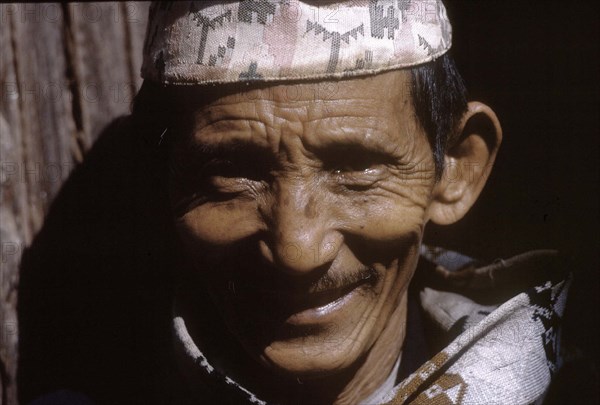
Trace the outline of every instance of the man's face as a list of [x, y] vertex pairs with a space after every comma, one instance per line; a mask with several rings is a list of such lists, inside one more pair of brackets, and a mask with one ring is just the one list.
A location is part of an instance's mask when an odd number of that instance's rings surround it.
[[178, 230], [194, 264], [194, 274], [208, 291], [230, 331], [253, 358], [270, 368], [296, 375], [311, 376], [330, 374], [350, 367], [385, 339], [403, 339], [405, 293], [415, 268], [434, 183], [434, 163], [426, 135], [416, 122], [408, 90], [408, 74], [402, 71], [343, 81], [279, 85], [215, 97], [194, 111], [194, 127], [190, 136], [180, 136], [172, 150], [171, 196]]

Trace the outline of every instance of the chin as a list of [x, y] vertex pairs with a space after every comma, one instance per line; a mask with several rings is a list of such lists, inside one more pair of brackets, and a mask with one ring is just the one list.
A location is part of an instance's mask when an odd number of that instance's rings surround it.
[[312, 336], [306, 338], [304, 342], [275, 342], [265, 348], [259, 357], [259, 361], [266, 368], [291, 377], [300, 377], [308, 379], [331, 376], [352, 368], [366, 351], [362, 344], [354, 342], [349, 339], [339, 344], [332, 340], [328, 342], [319, 341], [320, 337]]
[[348, 370], [358, 363], [368, 352], [377, 334], [372, 329], [373, 324], [368, 323], [352, 329], [352, 325], [311, 325], [291, 326], [284, 323], [277, 331], [262, 329], [269, 336], [268, 340], [262, 336], [254, 337], [246, 331], [243, 335], [236, 333], [238, 341], [248, 354], [265, 369], [294, 378], [299, 377], [308, 379], [329, 376]]

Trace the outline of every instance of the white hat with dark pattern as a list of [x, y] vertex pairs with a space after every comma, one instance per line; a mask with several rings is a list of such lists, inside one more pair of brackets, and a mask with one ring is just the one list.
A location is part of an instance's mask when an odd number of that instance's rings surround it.
[[384, 71], [404, 68], [432, 61], [450, 49], [452, 32], [443, 3], [438, 0], [363, 0], [341, 1], [255, 0], [236, 1], [202, 1], [163, 3], [154, 3], [151, 8], [144, 50], [142, 78], [166, 84], [199, 84], [253, 81], [303, 80], [322, 79], [375, 74]]

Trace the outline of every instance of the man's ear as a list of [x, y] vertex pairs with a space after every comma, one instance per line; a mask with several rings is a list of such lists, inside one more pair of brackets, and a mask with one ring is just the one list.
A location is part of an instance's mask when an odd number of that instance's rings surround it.
[[448, 149], [445, 156], [445, 167], [441, 178], [434, 188], [431, 203], [428, 210], [428, 218], [437, 224], [444, 225], [454, 223], [463, 217], [476, 201], [488, 178], [502, 140], [502, 130], [498, 118], [491, 108], [479, 102], [470, 102], [467, 110], [458, 127], [459, 138]]

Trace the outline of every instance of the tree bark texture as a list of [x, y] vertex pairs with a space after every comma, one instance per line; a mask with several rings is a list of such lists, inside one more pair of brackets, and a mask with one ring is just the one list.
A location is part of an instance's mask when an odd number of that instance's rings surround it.
[[1, 245], [0, 278], [0, 396], [2, 404], [17, 404], [17, 384], [18, 330], [17, 315], [20, 257], [42, 225], [50, 204], [74, 167], [80, 163], [102, 129], [114, 118], [129, 112], [132, 99], [141, 84], [139, 76], [148, 8], [146, 2], [124, 2], [126, 3], [0, 4], [0, 239]]

